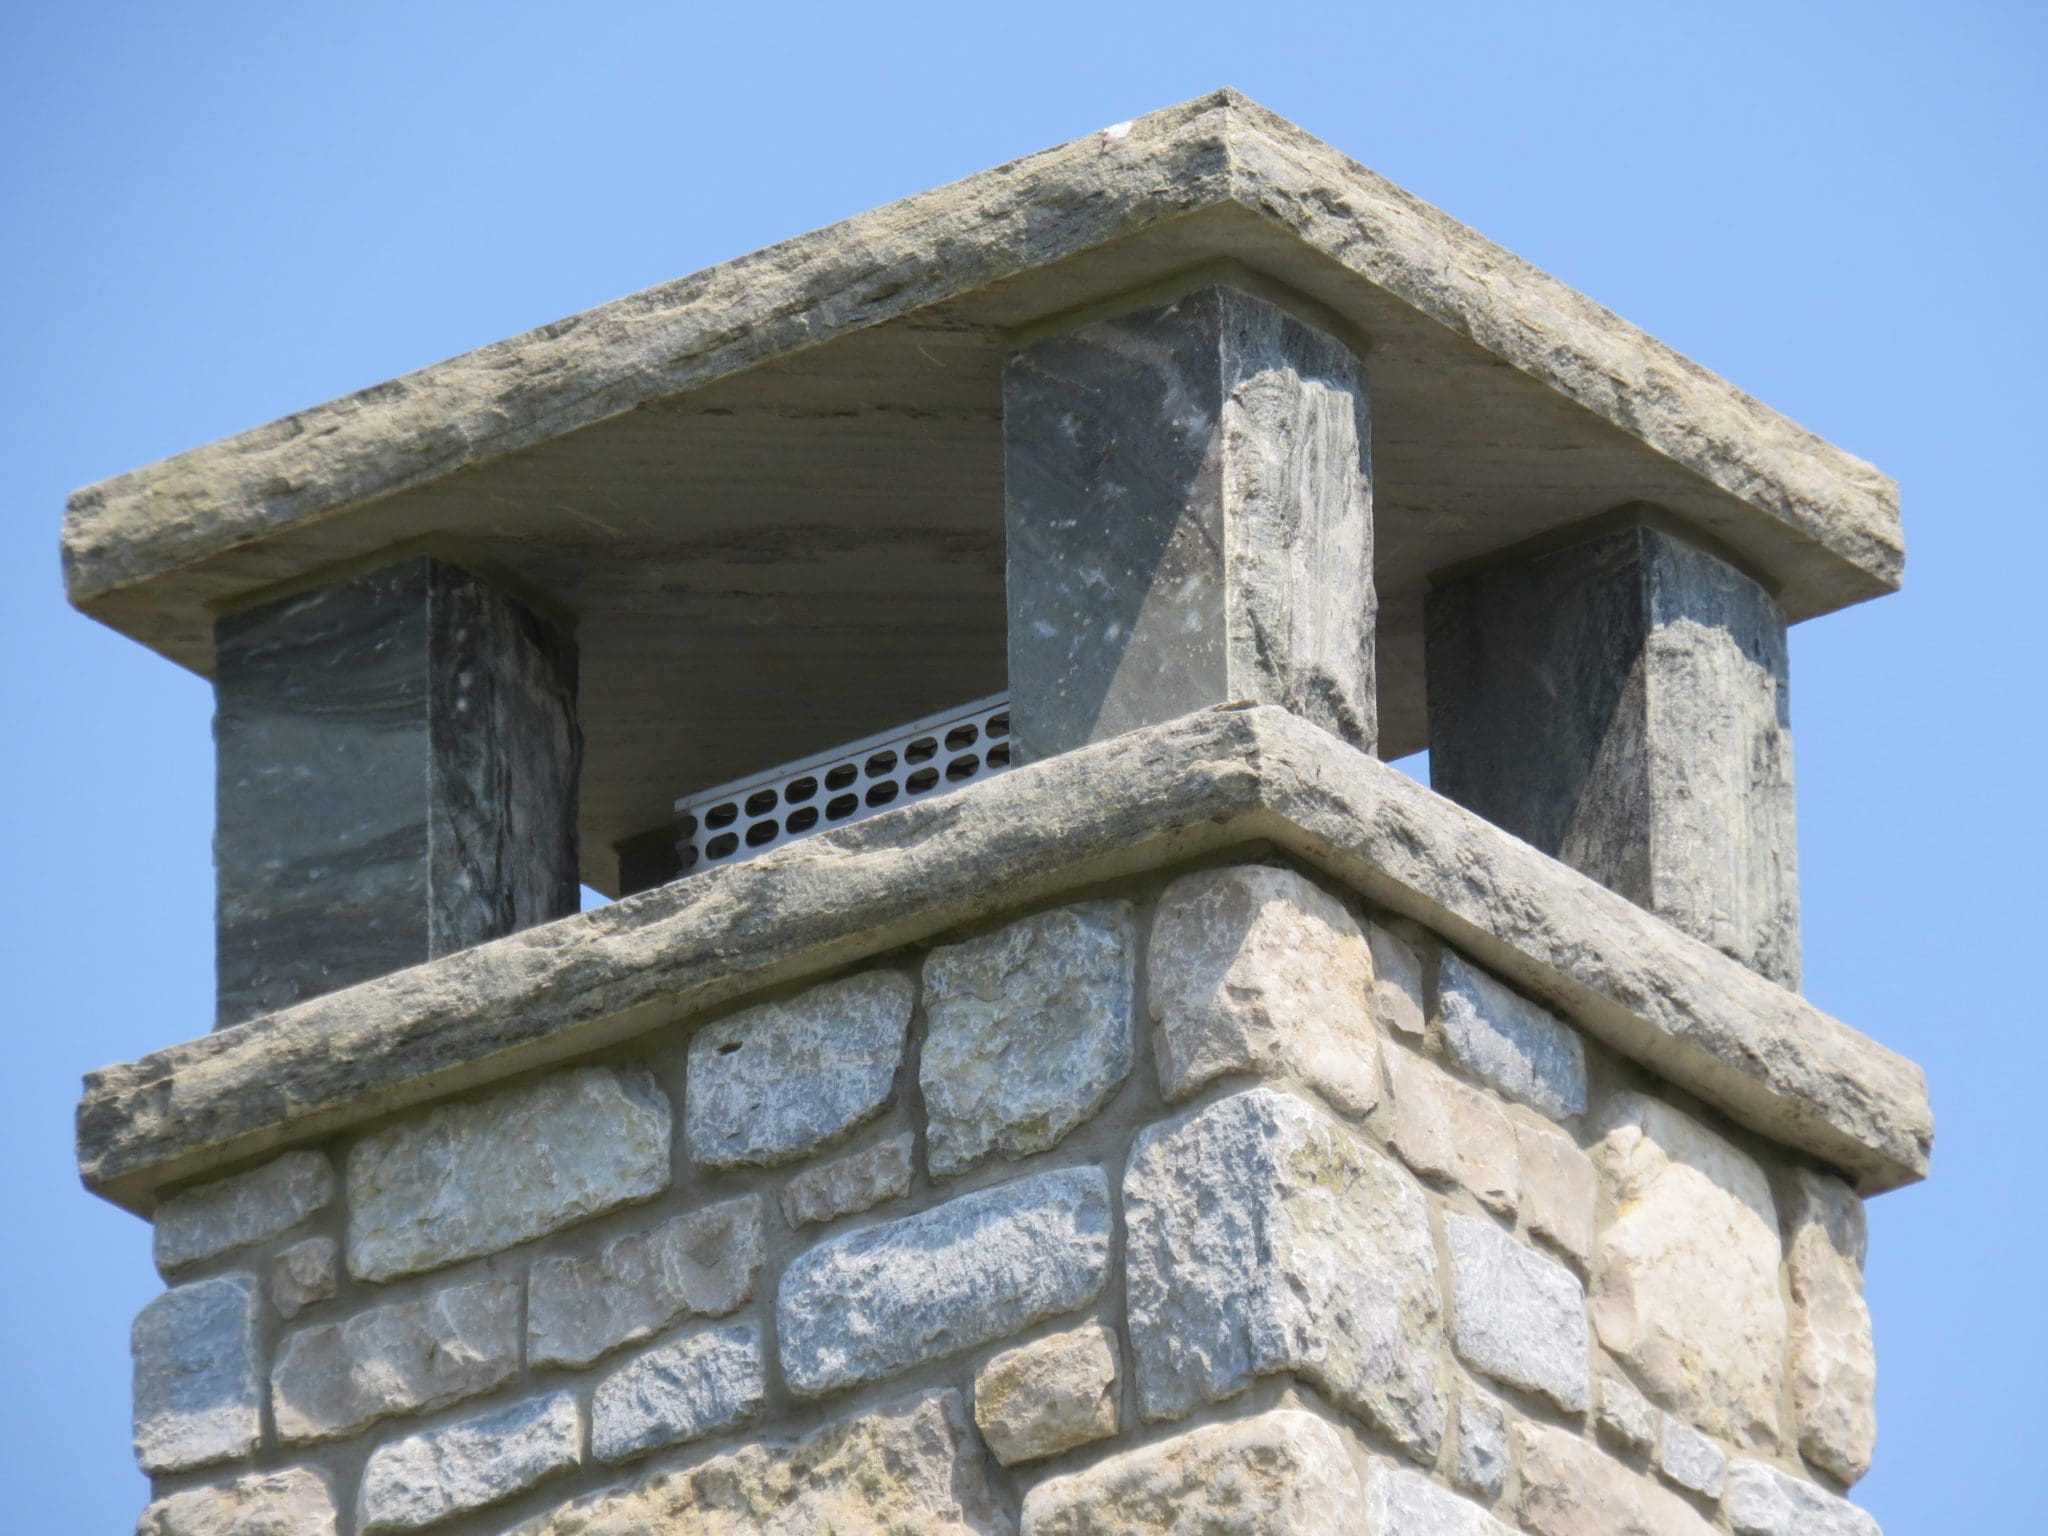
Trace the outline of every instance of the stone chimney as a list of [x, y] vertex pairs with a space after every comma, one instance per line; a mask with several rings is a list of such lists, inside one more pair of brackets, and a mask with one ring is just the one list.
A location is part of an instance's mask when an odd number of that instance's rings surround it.
[[[65, 523], [66, 579], [79, 607], [216, 682], [219, 1001], [156, 1054], [90, 1075], [77, 1119], [85, 1184], [152, 1222], [165, 1289], [133, 1323], [136, 1456], [155, 1483], [144, 1536], [1247, 1532], [1323, 1536], [1867, 1536], [1876, 1526], [1845, 1497], [1874, 1447], [1862, 1199], [1926, 1175], [1932, 1124], [1920, 1070], [1801, 998], [1785, 625], [1893, 590], [1903, 558], [1892, 482], [1260, 107], [1227, 91], [1138, 120], [78, 492]], [[1384, 764], [1427, 745], [1434, 792]], [[577, 881], [626, 899], [578, 916]]]

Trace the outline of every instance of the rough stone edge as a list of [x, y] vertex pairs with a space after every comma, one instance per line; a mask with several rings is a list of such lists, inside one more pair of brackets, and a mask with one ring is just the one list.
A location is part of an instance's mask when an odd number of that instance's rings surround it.
[[[1361, 277], [1828, 551], [1856, 571], [1863, 597], [1898, 587], [1904, 559], [1896, 484], [1878, 470], [1779, 414], [1596, 303], [1228, 88], [1136, 119], [1119, 137], [1095, 133], [75, 491], [68, 501], [62, 545], [70, 600], [90, 612], [123, 589], [782, 356], [962, 295], [1171, 218], [1232, 202], [1277, 225]], [[1047, 238], [1046, 209], [1061, 210], [1068, 222]]]
[[1921, 1069], [1778, 986], [1354, 748], [1277, 708], [1237, 705], [1199, 712], [788, 845], [751, 862], [711, 871], [88, 1074], [77, 1117], [81, 1173], [89, 1189], [143, 1213], [172, 1186], [393, 1111], [581, 1055], [789, 979], [823, 978], [836, 968], [1101, 881], [1177, 864], [1219, 848], [1272, 845], [1435, 932], [1501, 977], [1559, 1008], [1590, 1035], [1771, 1138], [1845, 1170], [1865, 1194], [1919, 1180], [1927, 1172], [1933, 1124]]

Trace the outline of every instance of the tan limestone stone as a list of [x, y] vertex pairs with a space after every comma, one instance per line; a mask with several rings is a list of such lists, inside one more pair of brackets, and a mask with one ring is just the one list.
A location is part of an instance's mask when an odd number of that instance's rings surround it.
[[1161, 898], [1148, 951], [1151, 1009], [1158, 1031], [1161, 1089], [1170, 1100], [1182, 1099], [1216, 1077], [1235, 1071], [1303, 1078], [1342, 1112], [1361, 1115], [1378, 1101], [1372, 954], [1358, 923], [1340, 903], [1294, 871], [1258, 865], [1197, 872], [1173, 883]]
[[182, 1491], [149, 1504], [138, 1521], [136, 1536], [336, 1536], [336, 1514], [331, 1494], [325, 1480], [311, 1469], [293, 1468], [278, 1472], [251, 1475], [226, 1483]]
[[1328, 1423], [1303, 1410], [1277, 1409], [1240, 1421], [1211, 1425], [1110, 1458], [1081, 1473], [1048, 1480], [1030, 1491], [1023, 1503], [1021, 1536], [1345, 1536], [1354, 1529], [1362, 1495], [1344, 1440]]
[[1381, 1025], [1419, 1043], [1426, 1030], [1427, 1013], [1424, 995], [1422, 961], [1410, 945], [1379, 924], [1369, 924], [1366, 930], [1374, 969], [1374, 993]]
[[1793, 1171], [1785, 1213], [1788, 1266], [1792, 1299], [1790, 1377], [1799, 1448], [1808, 1461], [1851, 1485], [1869, 1470], [1875, 1443], [1875, 1364], [1870, 1315], [1862, 1293], [1867, 1236], [1861, 1200], [1836, 1178], [1800, 1169]]
[[1517, 1207], [1520, 1182], [1516, 1129], [1498, 1103], [1412, 1053], [1391, 1049], [1385, 1053], [1391, 1102], [1388, 1136], [1398, 1154], [1421, 1176], [1459, 1183], [1491, 1209], [1512, 1217]]
[[1552, 1426], [1523, 1421], [1512, 1428], [1521, 1478], [1516, 1514], [1533, 1536], [1710, 1536], [1712, 1526], [1684, 1500], [1613, 1460], [1581, 1438]]
[[1610, 1105], [1596, 1159], [1609, 1186], [1613, 1210], [1598, 1239], [1589, 1305], [1601, 1343], [1628, 1366], [1653, 1397], [1704, 1429], [1743, 1446], [1775, 1445], [1786, 1321], [1778, 1280], [1780, 1246], [1775, 1207], [1764, 1174], [1754, 1160], [1689, 1117], [1655, 1100], [1629, 1092]]
[[1118, 1341], [1114, 1331], [1097, 1324], [1050, 1336], [996, 1355], [976, 1375], [974, 1390], [975, 1421], [987, 1445], [1004, 1466], [1040, 1459], [1117, 1432]]
[[1592, 1250], [1597, 1199], [1597, 1178], [1591, 1161], [1564, 1131], [1549, 1126], [1518, 1120], [1516, 1130], [1522, 1211], [1529, 1231], [1552, 1245], [1583, 1271], [1589, 1263]]

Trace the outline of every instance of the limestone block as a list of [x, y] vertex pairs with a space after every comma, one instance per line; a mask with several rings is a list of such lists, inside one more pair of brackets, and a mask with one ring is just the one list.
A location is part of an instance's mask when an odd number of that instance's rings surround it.
[[1728, 1468], [1724, 1507], [1736, 1536], [1882, 1536], [1878, 1523], [1866, 1511], [1807, 1482], [1789, 1476], [1775, 1468], [1754, 1460], [1735, 1459]]
[[328, 1237], [313, 1237], [291, 1245], [274, 1256], [269, 1265], [269, 1289], [272, 1303], [281, 1318], [291, 1320], [307, 1307], [332, 1298], [337, 1293], [339, 1254], [337, 1242]]
[[618, 1462], [662, 1447], [686, 1443], [717, 1431], [755, 1422], [765, 1400], [765, 1371], [760, 1324], [750, 1320], [699, 1332], [639, 1355], [599, 1383], [592, 1397], [591, 1451], [599, 1461]]
[[321, 1474], [305, 1467], [252, 1475], [228, 1483], [192, 1489], [150, 1503], [138, 1521], [136, 1536], [336, 1536], [336, 1513], [330, 1489]]
[[1780, 1244], [1775, 1209], [1765, 1176], [1754, 1160], [1692, 1119], [1656, 1100], [1632, 1093], [1617, 1096], [1604, 1118], [1605, 1133], [1594, 1155], [1611, 1192], [1612, 1215], [1598, 1237], [1590, 1299], [1592, 1320], [1603, 1345], [1628, 1367], [1654, 1399], [1711, 1433], [1743, 1446], [1774, 1444], [1787, 1327], [1778, 1278]]
[[1016, 1158], [1049, 1149], [1098, 1112], [1129, 1074], [1133, 1054], [1133, 992], [1136, 946], [1132, 909], [1126, 902], [1091, 902], [1035, 914], [988, 935], [933, 950], [924, 965], [926, 1032], [919, 1079], [927, 1114], [927, 1159], [934, 1178], [961, 1174], [993, 1155]]
[[1514, 1536], [1507, 1528], [1477, 1505], [1455, 1495], [1418, 1472], [1377, 1465], [1372, 1470], [1365, 1504], [1363, 1529], [1366, 1536]]
[[1498, 1401], [1475, 1389], [1462, 1392], [1457, 1411], [1457, 1458], [1452, 1470], [1458, 1486], [1491, 1502], [1501, 1494], [1509, 1464], [1508, 1423], [1506, 1411]]
[[154, 1213], [154, 1258], [159, 1271], [168, 1275], [232, 1250], [278, 1236], [332, 1202], [335, 1191], [333, 1168], [324, 1154], [303, 1151], [286, 1153], [255, 1169], [193, 1189], [162, 1202]]
[[349, 1151], [346, 1166], [349, 1268], [358, 1279], [382, 1281], [497, 1251], [659, 1192], [670, 1182], [670, 1113], [668, 1101], [650, 1075], [595, 1067], [569, 1070], [475, 1101], [450, 1103], [365, 1136]]
[[1096, 1323], [1055, 1335], [995, 1355], [976, 1375], [974, 1389], [975, 1422], [992, 1453], [1006, 1466], [1042, 1458], [1117, 1433], [1118, 1339], [1113, 1331]]
[[798, 1257], [784, 1271], [776, 1304], [781, 1365], [792, 1391], [809, 1397], [893, 1375], [912, 1366], [1000, 1339], [1094, 1299], [1108, 1274], [1111, 1216], [1106, 1178], [1098, 1167], [1078, 1167], [1042, 1173], [961, 1196], [921, 1213], [824, 1241]]
[[861, 1212], [910, 1192], [915, 1134], [907, 1131], [795, 1174], [780, 1192], [779, 1200], [786, 1222], [793, 1230]]
[[1009, 1525], [988, 1486], [986, 1464], [956, 1391], [937, 1391], [898, 1401], [825, 1426], [800, 1440], [751, 1444], [692, 1466], [576, 1500], [517, 1527], [505, 1536], [647, 1536], [658, 1531], [703, 1536], [755, 1536], [829, 1532], [868, 1536], [1007, 1536]]
[[1525, 999], [1454, 954], [1446, 953], [1440, 967], [1439, 992], [1440, 1025], [1445, 1049], [1454, 1061], [1504, 1094], [1559, 1120], [1585, 1111], [1587, 1093], [1583, 1041], [1571, 1027], [1546, 1010]]
[[459, 1514], [501, 1503], [581, 1464], [582, 1418], [573, 1393], [559, 1392], [383, 1445], [371, 1454], [364, 1468], [360, 1498], [360, 1530], [367, 1536], [378, 1532], [422, 1529]]
[[1657, 1450], [1658, 1465], [1664, 1476], [1677, 1485], [1711, 1499], [1718, 1499], [1722, 1493], [1728, 1457], [1715, 1442], [1675, 1417], [1665, 1415]]
[[1171, 885], [1160, 899], [1149, 946], [1148, 981], [1152, 1018], [1158, 1027], [1158, 1064], [1162, 1093], [1180, 1101], [1217, 1076], [1235, 1072], [1301, 1078], [1346, 1114], [1363, 1114], [1378, 1101], [1378, 1077], [1372, 954], [1359, 924], [1344, 906], [1292, 869], [1241, 866], [1190, 874]]
[[1442, 1328], [1435, 1254], [1424, 1197], [1403, 1172], [1334, 1119], [1290, 1093], [1259, 1086], [1140, 1133], [1124, 1181], [1128, 1323], [1141, 1410], [1149, 1420], [1180, 1417], [1243, 1390], [1259, 1375], [1293, 1371], [1421, 1457], [1432, 1456], [1443, 1435], [1446, 1406], [1434, 1359]]
[[1426, 1010], [1421, 959], [1410, 945], [1379, 924], [1368, 924], [1367, 933], [1374, 974], [1374, 993], [1379, 1021], [1388, 1029], [1419, 1043], [1426, 1030]]
[[903, 1055], [916, 988], [912, 977], [896, 971], [871, 971], [816, 986], [792, 998], [746, 1009], [698, 1030], [687, 1053], [686, 1138], [692, 1159], [706, 1167], [773, 1166], [812, 1155], [878, 1116], [891, 1100]]
[[1484, 1219], [1449, 1213], [1444, 1218], [1452, 1280], [1454, 1348], [1467, 1365], [1506, 1384], [1543, 1395], [1570, 1412], [1583, 1412], [1589, 1404], [1589, 1340], [1584, 1293], [1577, 1278], [1561, 1265], [1536, 1253]]
[[168, 1473], [250, 1455], [261, 1440], [260, 1294], [253, 1274], [234, 1273], [175, 1287], [154, 1298], [136, 1317], [131, 1332], [134, 1449], [139, 1465], [149, 1473]]
[[549, 1255], [535, 1260], [530, 1270], [527, 1327], [528, 1358], [533, 1365], [584, 1365], [617, 1347], [648, 1338], [682, 1317], [726, 1315], [753, 1298], [762, 1262], [762, 1203], [759, 1195], [745, 1195], [669, 1219], [651, 1229], [621, 1235], [587, 1256]]
[[1626, 1380], [1611, 1374], [1602, 1374], [1598, 1383], [1597, 1424], [1602, 1433], [1625, 1449], [1646, 1454], [1654, 1448], [1660, 1438], [1663, 1415]]
[[520, 1282], [514, 1277], [447, 1288], [418, 1299], [378, 1307], [337, 1322], [296, 1330], [280, 1341], [271, 1375], [272, 1412], [279, 1438], [291, 1444], [348, 1436], [387, 1416], [434, 1410], [487, 1391], [510, 1379], [519, 1367]]
[[1520, 1182], [1518, 1140], [1515, 1127], [1496, 1102], [1410, 1052], [1388, 1050], [1386, 1060], [1392, 1115], [1386, 1126], [1389, 1141], [1408, 1166], [1427, 1178], [1459, 1183], [1490, 1208], [1511, 1217], [1517, 1208]]
[[1875, 1365], [1870, 1316], [1863, 1295], [1863, 1265], [1867, 1241], [1862, 1201], [1839, 1179], [1796, 1168], [1791, 1176], [1784, 1218], [1791, 1300], [1790, 1378], [1799, 1449], [1809, 1462], [1851, 1485], [1869, 1469], [1875, 1442]]
[[1521, 1420], [1512, 1430], [1521, 1480], [1515, 1507], [1521, 1524], [1534, 1536], [1712, 1536], [1712, 1526], [1683, 1499], [1622, 1465], [1577, 1436], [1552, 1426]]
[[1593, 1246], [1598, 1181], [1592, 1162], [1567, 1133], [1553, 1127], [1518, 1121], [1515, 1126], [1523, 1217], [1530, 1232], [1554, 1246], [1582, 1271], [1589, 1265]]
[[1111, 1457], [1080, 1473], [1046, 1480], [1025, 1495], [1020, 1536], [1349, 1536], [1360, 1500], [1358, 1478], [1342, 1435], [1324, 1420], [1299, 1409], [1276, 1409], [1246, 1419], [1209, 1425]]

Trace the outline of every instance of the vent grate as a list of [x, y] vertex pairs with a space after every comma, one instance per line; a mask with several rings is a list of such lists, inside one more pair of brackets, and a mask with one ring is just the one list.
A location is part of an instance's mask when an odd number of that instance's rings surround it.
[[705, 866], [737, 863], [817, 831], [851, 824], [887, 808], [988, 778], [1010, 767], [1009, 696], [999, 694], [818, 755], [677, 801], [679, 871], [685, 875]]

